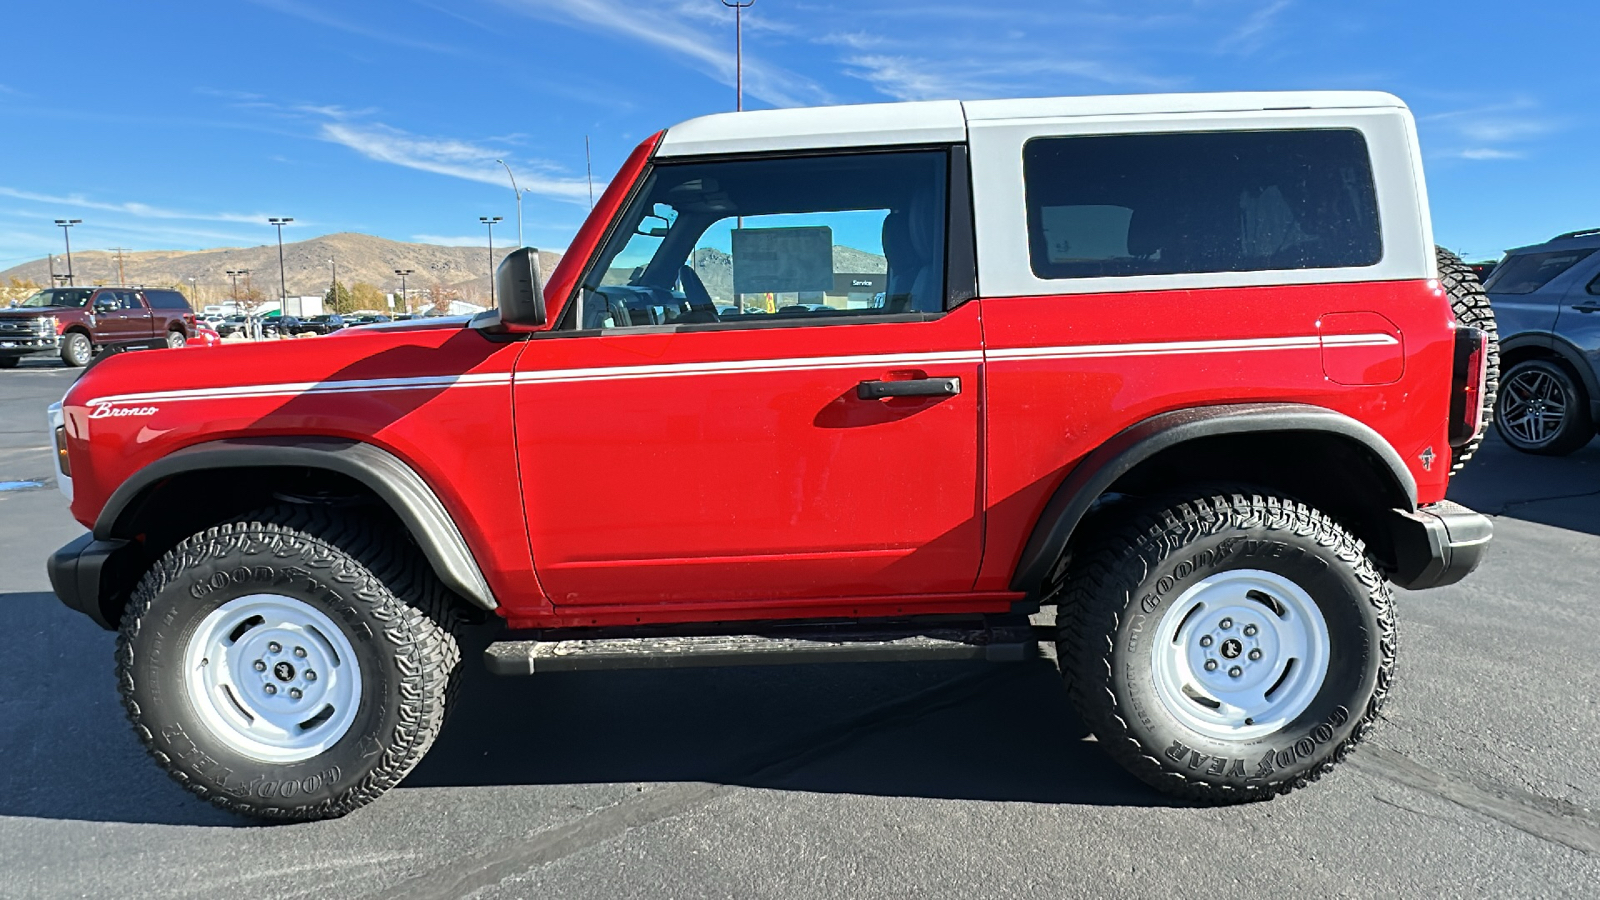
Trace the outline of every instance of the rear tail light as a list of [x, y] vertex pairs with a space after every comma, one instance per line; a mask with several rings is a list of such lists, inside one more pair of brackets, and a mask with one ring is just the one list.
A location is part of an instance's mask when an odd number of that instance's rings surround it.
[[1449, 443], [1454, 448], [1461, 448], [1479, 435], [1484, 425], [1483, 402], [1487, 376], [1487, 333], [1477, 328], [1457, 326], [1455, 333], [1454, 357], [1449, 432]]

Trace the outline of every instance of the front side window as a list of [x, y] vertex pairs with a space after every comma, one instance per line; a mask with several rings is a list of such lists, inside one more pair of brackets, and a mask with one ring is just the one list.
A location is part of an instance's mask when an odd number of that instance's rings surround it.
[[1528, 294], [1538, 290], [1555, 278], [1594, 252], [1594, 248], [1523, 254], [1510, 257], [1497, 266], [1484, 286], [1487, 291], [1502, 294]]
[[778, 321], [846, 322], [892, 314], [940, 312], [944, 303], [947, 152], [935, 150], [783, 158], [667, 163], [655, 167], [582, 285], [575, 329]]
[[1314, 130], [1107, 135], [1034, 139], [1024, 147], [1024, 173], [1032, 270], [1046, 279], [1372, 266], [1383, 256], [1371, 163], [1363, 135], [1347, 128]]

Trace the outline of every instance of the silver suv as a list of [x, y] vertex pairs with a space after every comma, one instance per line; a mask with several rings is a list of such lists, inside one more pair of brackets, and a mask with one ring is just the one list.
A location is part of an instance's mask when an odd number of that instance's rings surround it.
[[1600, 279], [1600, 228], [1564, 233], [1546, 243], [1510, 250], [1485, 283], [1499, 327], [1501, 342], [1501, 381], [1494, 419], [1498, 434], [1515, 449], [1532, 454], [1566, 455], [1584, 446], [1595, 436], [1600, 411]]

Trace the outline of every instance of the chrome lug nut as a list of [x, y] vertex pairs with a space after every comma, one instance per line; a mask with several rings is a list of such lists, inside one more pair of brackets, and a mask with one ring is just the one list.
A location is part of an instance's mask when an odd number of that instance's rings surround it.
[[294, 655], [299, 658], [304, 658], [306, 655], [306, 650], [302, 647], [296, 646], [293, 651]]
[[276, 685], [269, 683], [263, 686], [264, 692], [269, 695], [275, 695], [277, 691]]
[[268, 647], [269, 652], [275, 654], [281, 652], [281, 645], [276, 642], [269, 642]]
[[1248, 637], [1255, 636], [1259, 629], [1253, 624], [1251, 625], [1246, 625], [1243, 630], [1244, 635]]
[[1214, 671], [1218, 668], [1218, 664], [1216, 660], [1207, 660], [1204, 664], [1205, 671]]
[[254, 669], [259, 672], [267, 670], [265, 662], [261, 660], [257, 660], [253, 664]]
[[306, 669], [303, 674], [304, 679], [308, 682], [313, 682], [318, 678], [314, 670]]
[[1210, 647], [1213, 643], [1213, 638], [1208, 635], [1201, 637], [1199, 641], [1200, 646], [1205, 647]]
[[1252, 649], [1248, 655], [1250, 660], [1255, 661], [1259, 661], [1262, 657], [1262, 652], [1258, 649]]
[[289, 691], [289, 695], [292, 699], [297, 700], [301, 699], [303, 693], [297, 688], [291, 688]]
[[1237, 678], [1241, 677], [1243, 673], [1242, 668], [1238, 666], [1230, 667], [1229, 673], [1230, 677]]
[[1219, 627], [1224, 630], [1228, 630], [1232, 628], [1234, 624], [1232, 618], [1224, 618], [1219, 623]]

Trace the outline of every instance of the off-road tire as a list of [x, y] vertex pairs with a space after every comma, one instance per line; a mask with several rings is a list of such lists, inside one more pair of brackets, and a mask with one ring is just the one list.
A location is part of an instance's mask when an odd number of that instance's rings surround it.
[[60, 351], [60, 357], [67, 366], [75, 368], [80, 368], [88, 365], [93, 357], [93, 345], [88, 335], [81, 332], [70, 332], [63, 336]]
[[[1262, 800], [1297, 789], [1324, 776], [1369, 734], [1387, 695], [1395, 665], [1396, 635], [1391, 595], [1384, 579], [1361, 544], [1324, 513], [1280, 497], [1234, 493], [1131, 504], [1131, 511], [1107, 513], [1100, 539], [1074, 556], [1060, 600], [1058, 655], [1071, 700], [1103, 748], [1134, 775], [1168, 795], [1211, 805]], [[1246, 741], [1222, 740], [1191, 729], [1169, 711], [1152, 688], [1154, 632], [1164, 613], [1193, 585], [1213, 575], [1235, 570], [1260, 570], [1286, 577], [1308, 592], [1327, 622], [1331, 652], [1327, 675], [1306, 709], [1273, 733]]]
[[[138, 584], [122, 619], [116, 650], [118, 683], [124, 707], [137, 735], [157, 763], [180, 784], [219, 807], [248, 816], [276, 820], [312, 820], [339, 817], [369, 803], [400, 782], [422, 758], [440, 731], [460, 660], [454, 599], [403, 536], [350, 510], [309, 505], [270, 508], [194, 535], [163, 556]], [[241, 753], [207, 726], [187, 693], [183, 660], [186, 646], [208, 614], [235, 598], [263, 592], [294, 599], [328, 616], [353, 648], [362, 675], [359, 711], [337, 743], [300, 762], [266, 762]]]
[[1590, 411], [1590, 400], [1580, 380], [1563, 364], [1554, 360], [1534, 359], [1517, 363], [1506, 374], [1506, 394], [1500, 399], [1502, 404], [1517, 403], [1520, 383], [1529, 376], [1548, 379], [1562, 395], [1565, 409], [1562, 419], [1553, 436], [1543, 441], [1529, 440], [1517, 433], [1504, 409], [1496, 420], [1496, 430], [1507, 444], [1518, 451], [1535, 455], [1564, 456], [1584, 447], [1595, 436], [1596, 426]]
[[1487, 336], [1487, 359], [1485, 388], [1482, 395], [1484, 429], [1465, 446], [1452, 452], [1451, 474], [1461, 471], [1476, 452], [1489, 425], [1494, 419], [1500, 379], [1500, 353], [1497, 324], [1488, 296], [1476, 274], [1452, 252], [1440, 247], [1435, 247], [1440, 282], [1447, 294], [1457, 321], [1464, 325], [1483, 330]]
[[0, 370], [16, 368], [20, 363], [22, 357], [12, 356], [0, 357]]
[[166, 340], [166, 347], [169, 349], [177, 349], [185, 347], [188, 339], [184, 332], [176, 330], [171, 330], [167, 333]]

